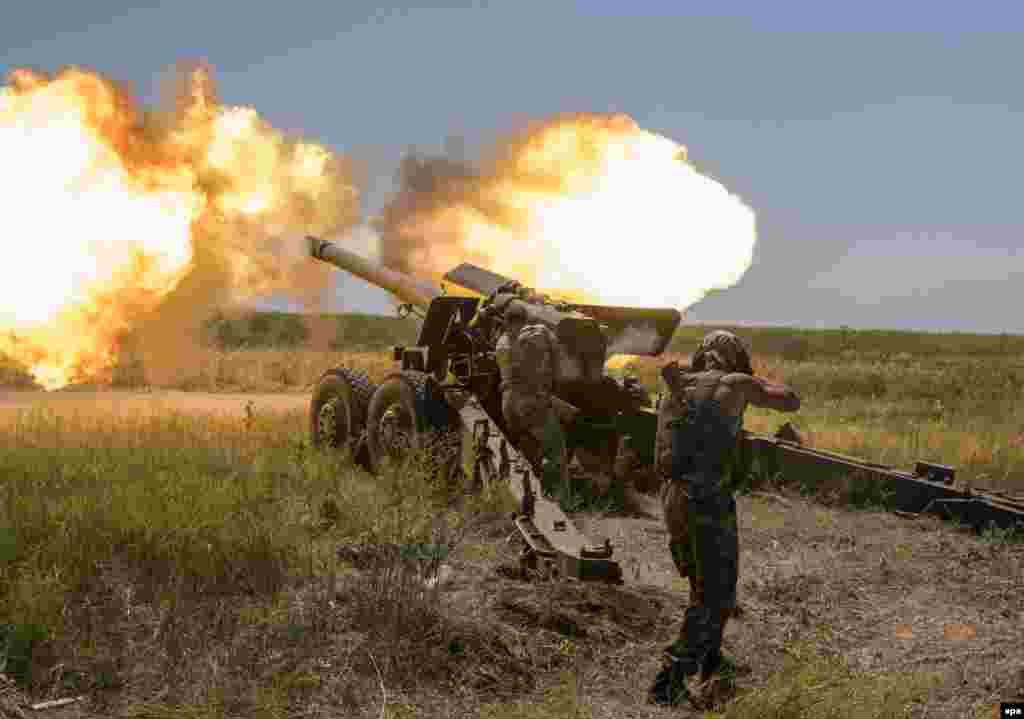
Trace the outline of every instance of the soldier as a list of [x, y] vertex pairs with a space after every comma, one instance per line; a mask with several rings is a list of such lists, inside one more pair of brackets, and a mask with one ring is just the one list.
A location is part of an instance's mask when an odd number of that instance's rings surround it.
[[552, 331], [542, 324], [527, 325], [527, 311], [521, 301], [512, 301], [505, 310], [503, 331], [496, 344], [496, 357], [501, 374], [502, 410], [507, 426], [523, 449], [524, 453], [540, 474], [541, 484], [548, 495], [554, 496], [558, 489], [566, 486], [567, 476], [565, 435], [552, 396], [558, 367], [557, 340]]
[[[739, 552], [736, 511], [729, 476], [746, 407], [750, 405], [788, 412], [798, 411], [801, 401], [791, 388], [754, 376], [748, 352], [739, 339], [729, 332], [715, 331], [706, 336], [695, 353], [688, 371], [671, 362], [662, 371], [671, 394], [660, 407], [657, 447], [659, 469], [668, 476], [661, 493], [672, 558], [680, 574], [690, 580], [690, 602], [678, 640], [667, 648], [666, 662], [650, 690], [651, 701], [658, 704], [675, 704], [685, 695], [697, 708], [705, 708], [718, 670], [722, 665], [721, 644], [725, 625], [735, 610]], [[699, 672], [699, 682], [692, 682]]]

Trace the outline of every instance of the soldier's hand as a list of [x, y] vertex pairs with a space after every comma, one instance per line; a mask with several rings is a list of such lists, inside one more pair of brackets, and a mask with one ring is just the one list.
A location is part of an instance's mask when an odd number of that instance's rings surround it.
[[661, 370], [661, 374], [668, 387], [671, 389], [678, 383], [680, 374], [682, 373], [682, 369], [678, 361], [673, 360], [665, 364]]

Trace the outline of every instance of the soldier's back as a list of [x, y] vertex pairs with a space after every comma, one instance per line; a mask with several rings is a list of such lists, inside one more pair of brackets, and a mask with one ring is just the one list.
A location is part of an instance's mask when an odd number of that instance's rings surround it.
[[508, 337], [507, 348], [499, 342], [504, 359], [503, 376], [503, 387], [508, 388], [517, 386], [535, 392], [549, 392], [553, 389], [555, 353], [555, 339], [550, 329], [543, 325], [528, 325], [519, 331], [515, 338]]

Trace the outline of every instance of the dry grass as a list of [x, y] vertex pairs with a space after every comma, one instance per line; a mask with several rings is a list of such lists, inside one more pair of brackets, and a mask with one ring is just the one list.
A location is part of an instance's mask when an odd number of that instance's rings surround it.
[[[87, 693], [78, 715], [157, 719], [328, 716], [377, 717], [476, 716], [500, 719], [655, 717], [666, 713], [639, 705], [658, 653], [678, 624], [682, 590], [660, 538], [649, 542], [655, 522], [605, 519], [629, 579], [625, 589], [520, 584], [498, 579], [493, 570], [515, 550], [506, 545], [508, 498], [500, 492], [470, 500], [428, 481], [418, 465], [372, 479], [342, 458], [309, 451], [303, 412], [233, 416], [90, 411], [77, 403], [73, 411], [9, 414], [0, 424], [0, 658], [35, 700]], [[913, 715], [920, 699], [933, 708], [963, 700], [934, 685], [935, 675], [907, 648], [872, 670], [850, 659], [862, 650], [895, 651], [877, 629], [894, 621], [914, 627], [925, 660], [930, 635], [954, 619], [1019, 632], [1020, 545], [905, 531], [876, 514], [850, 520], [835, 508], [779, 506], [754, 498], [743, 499], [745, 566], [755, 568], [743, 595], [759, 615], [731, 634], [732, 650], [756, 667], [718, 717], [838, 717], [864, 719]], [[794, 384], [805, 400], [796, 422], [810, 431], [816, 445], [900, 466], [921, 458], [953, 464], [985, 483], [1024, 486], [1021, 398], [1024, 364], [1017, 339], [838, 333], [761, 334], [754, 338], [758, 371]], [[394, 369], [389, 353], [259, 349], [207, 350], [171, 384], [210, 391], [306, 392], [323, 370], [339, 364], [362, 369], [378, 380]], [[632, 369], [656, 392], [659, 360], [639, 360]], [[116, 376], [123, 386], [141, 383], [145, 369], [127, 361]], [[747, 427], [772, 432], [780, 416], [753, 410]], [[457, 579], [425, 585], [443, 559]], [[991, 686], [1011, 692], [1009, 657]], [[11, 383], [25, 385], [23, 372], [8, 368]]]
[[[1024, 489], [1024, 355], [961, 355], [953, 345], [948, 354], [930, 356], [909, 354], [880, 356], [878, 352], [788, 359], [780, 355], [758, 354], [754, 361], [760, 373], [789, 383], [802, 395], [803, 409], [792, 419], [809, 432], [816, 446], [891, 465], [909, 466], [918, 458], [958, 466], [962, 476], [985, 486]], [[206, 349], [190, 364], [191, 369], [172, 383], [175, 388], [206, 391], [307, 392], [326, 368], [345, 365], [366, 371], [376, 381], [395, 369], [388, 351], [351, 352], [265, 349], [226, 351]], [[667, 359], [687, 360], [687, 355], [668, 355], [655, 359], [641, 359], [614, 373], [629, 371], [638, 375], [651, 392], [662, 391], [657, 371]], [[748, 413], [747, 427], [754, 431], [773, 433], [781, 420], [778, 414], [754, 409]]]
[[[87, 689], [100, 701], [109, 696], [127, 716], [215, 716], [226, 710], [248, 716], [274, 716], [320, 682], [316, 661], [342, 653], [360, 679], [335, 689], [343, 694], [360, 682], [377, 684], [371, 655], [385, 678], [408, 677], [429, 657], [441, 673], [452, 668], [436, 657], [447, 655], [445, 633], [453, 626], [441, 612], [438, 591], [425, 589], [422, 581], [475, 518], [501, 510], [505, 498], [497, 494], [453, 506], [451, 488], [432, 486], [413, 465], [386, 477], [370, 478], [339, 457], [310, 452], [303, 438], [303, 415], [229, 416], [57, 414], [34, 411], [10, 416], [2, 428], [7, 449], [0, 457], [0, 646], [5, 671], [38, 696]], [[378, 557], [367, 564], [339, 554], [338, 546], [376, 549]], [[357, 632], [338, 648], [339, 637], [351, 629]]]
[[[799, 330], [776, 328], [732, 328], [754, 347], [758, 372], [787, 382], [796, 388], [805, 402], [795, 421], [810, 432], [817, 446], [903, 467], [920, 458], [955, 465], [964, 476], [984, 485], [1024, 488], [1024, 347], [1023, 337], [847, 330]], [[170, 384], [176, 388], [215, 391], [308, 391], [324, 370], [342, 364], [367, 371], [377, 381], [395, 368], [386, 345], [398, 337], [412, 336], [410, 329], [390, 318], [381, 318], [376, 346], [371, 318], [354, 318], [360, 321], [333, 337], [332, 346], [345, 346], [344, 337], [367, 349], [357, 351], [317, 350], [307, 348], [218, 350], [211, 347], [190, 354], [190, 362]], [[688, 360], [688, 354], [671, 354], [655, 359], [641, 359], [628, 366], [653, 393], [661, 390], [658, 371], [665, 359]], [[675, 352], [688, 352], [709, 326], [682, 326], [670, 347]], [[144, 383], [144, 367], [127, 357], [117, 375], [119, 383], [128, 385]], [[775, 431], [779, 415], [755, 410], [749, 413], [748, 427], [756, 431]], [[261, 334], [249, 344], [260, 344]], [[25, 377], [10, 370], [14, 379]], [[244, 326], [251, 333], [252, 319]]]
[[[314, 454], [305, 447], [302, 415], [16, 414], [1, 428], [13, 449], [0, 456], [0, 473], [8, 480], [0, 497], [0, 526], [13, 527], [0, 559], [0, 625], [8, 673], [19, 676], [35, 700], [87, 693], [77, 715], [139, 718], [352, 716], [351, 717], [483, 716], [492, 719], [663, 717], [664, 712], [641, 704], [659, 649], [677, 628], [682, 597], [662, 541], [646, 532], [657, 524], [644, 520], [597, 520], [627, 527], [633, 540], [621, 541], [612, 531], [622, 561], [660, 564], [666, 580], [632, 579], [624, 588], [564, 584], [533, 585], [501, 579], [494, 573], [516, 548], [505, 543], [509, 505], [502, 493], [466, 500], [422, 476], [416, 463], [386, 477], [369, 478], [341, 458]], [[956, 582], [941, 596], [1018, 612], [1019, 601], [996, 594], [1019, 582], [1019, 550], [999, 546], [972, 560], [981, 540], [970, 540], [954, 556], [930, 535], [896, 536], [901, 520], [866, 514], [863, 535], [836, 509], [794, 510], [754, 498], [743, 498], [746, 600], [761, 619], [740, 623], [729, 648], [755, 667], [721, 717], [896, 717], [920, 698], [932, 703], [935, 695], [927, 665], [897, 674], [863, 669], [833, 652], [877, 640], [870, 629], [895, 620], [908, 595], [892, 584], [891, 593], [849, 599], [846, 593], [891, 591], [876, 571], [878, 547], [886, 547], [892, 572], [916, 586]], [[425, 586], [443, 559], [455, 578]], [[946, 559], [964, 568], [954, 576], [946, 569]], [[839, 574], [841, 563], [855, 562], [854, 571]], [[871, 610], [870, 621], [846, 625]]]
[[[802, 410], [787, 418], [809, 431], [814, 446], [904, 468], [921, 459], [957, 466], [961, 476], [984, 486], [1024, 489], [1024, 356], [981, 358], [949, 356], [891, 359], [812, 359], [794, 361], [775, 356], [756, 355], [754, 362], [758, 373], [791, 384], [802, 397]], [[656, 360], [640, 359], [620, 371], [634, 371], [652, 391], [660, 390], [658, 371], [666, 360], [688, 361], [687, 355], [669, 355]], [[784, 418], [776, 412], [753, 409], [747, 413], [746, 427], [755, 432], [773, 433]]]
[[815, 647], [798, 647], [791, 650], [790, 660], [766, 685], [731, 702], [723, 713], [708, 714], [706, 719], [744, 719], [755, 716], [765, 719], [894, 719], [911, 715], [915, 705], [922, 705], [931, 689], [943, 680], [938, 675], [917, 671], [880, 675], [856, 671], [839, 657], [822, 655]]
[[581, 684], [582, 675], [578, 669], [563, 671], [552, 684], [537, 696], [508, 703], [486, 704], [480, 709], [480, 719], [592, 719], [593, 714], [584, 698], [584, 690]]
[[[270, 348], [227, 350], [206, 348], [190, 350], [187, 362], [183, 362], [176, 376], [160, 385], [173, 389], [214, 392], [308, 392], [325, 370], [342, 365], [367, 372], [377, 382], [395, 369], [389, 352], [378, 350], [357, 351], [313, 350], [295, 350]], [[148, 383], [145, 368], [140, 362], [122, 364], [115, 373], [115, 387], [145, 387]]]

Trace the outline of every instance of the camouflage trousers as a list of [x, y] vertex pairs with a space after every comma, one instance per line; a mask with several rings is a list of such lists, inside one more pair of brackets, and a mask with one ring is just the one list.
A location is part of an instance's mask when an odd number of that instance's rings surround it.
[[735, 611], [739, 552], [736, 504], [732, 494], [691, 492], [692, 484], [704, 480], [698, 474], [665, 482], [662, 491], [662, 501], [672, 558], [681, 576], [689, 578], [691, 593], [679, 639], [668, 651], [682, 663], [684, 673], [712, 672], [721, 659], [721, 644], [726, 624]]
[[555, 495], [558, 489], [567, 486], [568, 478], [566, 439], [562, 425], [549, 399], [543, 395], [508, 389], [502, 397], [502, 411], [508, 428], [528, 460], [539, 474], [542, 486], [548, 494]]

